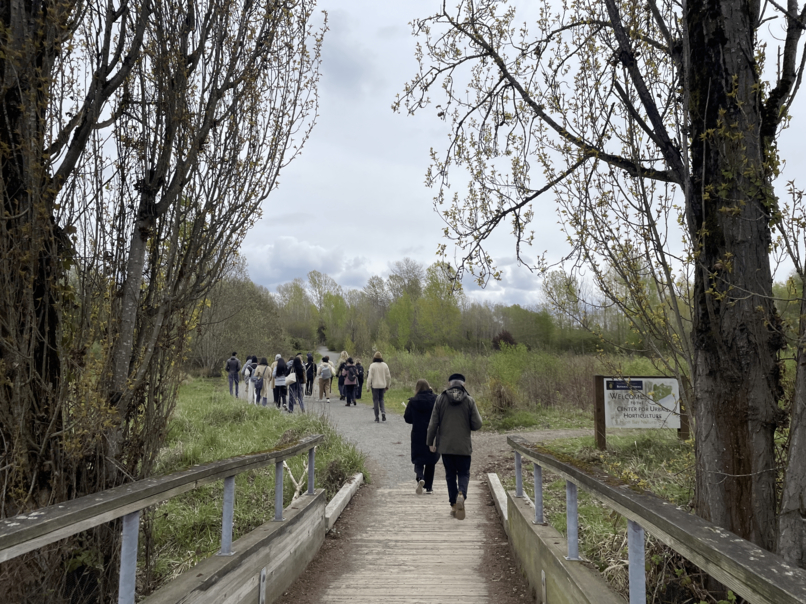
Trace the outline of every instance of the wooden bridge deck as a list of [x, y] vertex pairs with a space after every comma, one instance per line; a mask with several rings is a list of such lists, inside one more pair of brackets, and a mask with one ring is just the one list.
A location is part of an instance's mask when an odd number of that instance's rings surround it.
[[487, 520], [483, 508], [485, 486], [475, 480], [470, 483], [466, 519], [461, 521], [451, 518], [445, 481], [435, 480], [434, 495], [416, 495], [413, 481], [397, 487], [378, 490], [379, 500], [372, 507], [359, 535], [351, 541], [345, 567], [350, 569], [327, 589], [321, 601], [327, 603], [442, 604], [454, 601], [463, 604], [477, 604], [490, 602], [484, 578], [479, 568], [482, 562]]

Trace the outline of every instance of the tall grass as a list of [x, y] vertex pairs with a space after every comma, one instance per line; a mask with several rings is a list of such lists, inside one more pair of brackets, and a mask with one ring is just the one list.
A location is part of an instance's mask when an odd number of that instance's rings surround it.
[[[316, 453], [316, 487], [325, 489], [329, 499], [337, 492], [347, 477], [357, 472], [367, 475], [364, 455], [338, 435], [326, 419], [314, 414], [287, 414], [254, 406], [229, 396], [223, 380], [191, 379], [182, 386], [175, 414], [170, 423], [167, 442], [158, 462], [157, 474], [169, 474], [195, 465], [292, 444], [306, 435], [324, 434], [325, 438]], [[151, 530], [145, 532], [148, 542], [143, 549], [145, 575], [142, 580], [149, 590], [176, 576], [217, 551], [220, 545], [223, 482], [217, 482], [184, 494], [154, 507], [146, 514], [145, 521]], [[274, 517], [274, 466], [239, 474], [236, 478], [235, 513], [233, 535], [235, 540]], [[307, 481], [304, 473], [305, 454], [286, 461], [296, 479]], [[293, 496], [294, 486], [287, 473], [284, 480], [284, 505], [288, 505]]]
[[412, 388], [418, 379], [426, 378], [436, 391], [442, 391], [451, 373], [460, 373], [465, 376], [468, 390], [475, 398], [490, 428], [504, 430], [522, 427], [588, 427], [592, 425], [595, 374], [618, 374], [649, 375], [657, 373], [648, 359], [637, 357], [593, 355], [580, 355], [569, 353], [556, 354], [538, 350], [528, 350], [524, 345], [510, 346], [503, 345], [502, 350], [489, 353], [468, 353], [441, 347], [422, 353], [402, 351], [388, 351], [384, 356], [393, 376], [393, 390], [396, 395]]

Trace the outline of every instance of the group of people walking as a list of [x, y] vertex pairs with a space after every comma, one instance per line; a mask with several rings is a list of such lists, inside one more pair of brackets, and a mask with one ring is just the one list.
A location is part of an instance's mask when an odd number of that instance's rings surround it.
[[249, 401], [267, 407], [269, 391], [276, 407], [292, 413], [297, 405], [305, 413], [304, 396], [313, 396], [313, 385], [317, 380], [319, 389], [319, 400], [329, 404], [333, 378], [337, 379], [339, 400], [346, 402], [345, 406], [356, 405], [366, 381], [367, 391], [372, 393], [375, 422], [386, 421], [386, 414], [384, 397], [391, 385], [391, 374], [379, 351], [375, 353], [370, 368], [366, 374], [360, 359], [353, 359], [346, 351], [342, 351], [335, 366], [328, 356], [323, 356], [320, 365], [315, 364], [312, 352], [307, 353], [307, 359], [303, 360], [301, 352], [289, 357], [288, 362], [278, 353], [270, 366], [266, 357], [249, 356], [243, 365], [234, 351], [227, 361], [225, 369], [228, 375], [229, 391], [235, 397], [239, 397], [239, 385], [242, 379], [246, 383]]
[[[408, 402], [404, 414], [405, 423], [411, 424], [411, 460], [414, 465], [417, 495], [432, 494], [435, 469], [440, 457], [444, 466], [452, 517], [465, 519], [465, 503], [468, 493], [472, 449], [471, 432], [481, 429], [482, 421], [475, 402], [466, 389], [464, 375], [455, 373], [448, 378], [447, 388], [437, 397], [426, 379], [417, 380], [415, 394]], [[310, 352], [304, 361], [300, 352], [287, 361], [278, 353], [270, 366], [265, 356], [258, 361], [256, 356], [247, 357], [247, 362], [242, 365], [235, 351], [226, 363], [230, 393], [238, 396], [241, 377], [247, 382], [252, 403], [268, 406], [269, 391], [276, 407], [292, 413], [296, 404], [305, 413], [304, 397], [313, 395], [313, 383], [318, 381], [319, 399], [329, 403], [333, 378], [337, 379], [339, 398], [348, 407], [356, 405], [366, 383], [367, 391], [372, 393], [375, 422], [386, 421], [385, 395], [391, 386], [391, 373], [380, 352], [375, 353], [366, 373], [360, 359], [354, 359], [343, 350], [336, 365], [325, 355], [317, 366]]]
[[446, 477], [451, 515], [460, 520], [465, 518], [465, 502], [468, 492], [472, 449], [471, 432], [481, 429], [482, 420], [474, 400], [465, 389], [465, 377], [457, 372], [448, 378], [448, 387], [439, 396], [435, 395], [428, 382], [422, 378], [415, 386], [415, 396], [409, 399], [404, 414], [404, 420], [411, 425], [411, 460], [414, 465], [417, 485], [416, 494], [432, 494], [435, 469], [441, 455]]

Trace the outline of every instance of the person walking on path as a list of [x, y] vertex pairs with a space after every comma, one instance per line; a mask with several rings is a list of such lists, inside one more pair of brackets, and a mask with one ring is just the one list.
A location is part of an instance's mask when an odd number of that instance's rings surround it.
[[306, 381], [306, 372], [300, 355], [297, 355], [292, 362], [292, 368], [291, 372], [294, 376], [294, 383], [290, 385], [289, 404], [289, 411], [293, 413], [295, 403], [298, 403], [302, 413], [305, 413], [304, 400], [304, 389]]
[[306, 370], [306, 385], [305, 396], [312, 396], [313, 390], [314, 380], [316, 376], [316, 365], [313, 358], [313, 355], [310, 351], [307, 355], [307, 362], [305, 366]]
[[450, 375], [448, 387], [436, 400], [428, 426], [426, 442], [432, 452], [440, 452], [445, 470], [452, 515], [461, 520], [465, 518], [465, 503], [469, 483], [472, 447], [471, 432], [481, 429], [482, 420], [474, 400], [465, 389], [465, 376], [457, 373]]
[[255, 371], [258, 365], [258, 361], [256, 356], [248, 356], [246, 361], [243, 366], [241, 373], [243, 375], [243, 379], [246, 392], [246, 400], [251, 404], [255, 404], [259, 403], [259, 399], [256, 399], [254, 388], [256, 380], [254, 376]]
[[340, 400], [345, 400], [344, 385], [344, 379], [343, 370], [349, 356], [348, 351], [342, 351], [339, 358], [337, 367], [336, 374], [338, 378], [338, 388], [340, 396]]
[[353, 406], [357, 405], [355, 398], [355, 391], [358, 381], [358, 374], [356, 366], [353, 362], [352, 358], [348, 357], [343, 368], [342, 373], [344, 380], [344, 389], [346, 400], [346, 406], [348, 407], [352, 404]]
[[241, 363], [237, 356], [237, 352], [233, 352], [231, 357], [227, 361], [225, 366], [228, 376], [229, 389], [230, 395], [233, 395], [233, 383], [234, 385], [234, 395], [237, 399], [239, 388], [239, 373], [241, 369]]
[[321, 401], [326, 394], [327, 398], [326, 402], [330, 403], [329, 396], [330, 398], [331, 384], [332, 379], [335, 374], [335, 368], [329, 360], [329, 356], [324, 356], [318, 368], [319, 382], [319, 400]]
[[416, 494], [423, 494], [423, 488], [426, 494], [432, 494], [435, 466], [439, 459], [440, 454], [431, 451], [426, 442], [428, 428], [437, 396], [436, 397], [426, 379], [419, 379], [415, 387], [415, 396], [410, 398], [405, 408], [404, 417], [405, 422], [412, 425], [411, 432], [411, 460], [414, 465], [417, 483]]
[[372, 392], [375, 423], [379, 422], [379, 410], [382, 417], [382, 421], [386, 421], [384, 398], [385, 392], [391, 387], [391, 375], [387, 364], [384, 362], [380, 351], [377, 351], [374, 355], [368, 374], [367, 381], [367, 390]]
[[288, 367], [281, 355], [277, 360], [272, 373], [274, 385], [277, 391], [277, 400], [276, 404], [278, 409], [282, 408], [287, 410], [286, 397], [287, 393], [286, 380], [286, 376], [288, 372]]
[[270, 387], [271, 379], [271, 370], [265, 357], [261, 358], [254, 372], [256, 399], [256, 404], [266, 407], [267, 405], [267, 399], [266, 395]]
[[361, 395], [365, 379], [365, 373], [363, 365], [361, 363], [361, 359], [356, 359], [355, 363], [358, 374], [358, 383], [355, 389], [356, 396], [354, 397], [358, 400], [361, 400]]

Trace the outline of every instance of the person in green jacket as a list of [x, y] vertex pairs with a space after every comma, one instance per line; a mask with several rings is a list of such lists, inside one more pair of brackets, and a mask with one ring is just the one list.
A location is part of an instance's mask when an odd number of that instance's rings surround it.
[[448, 380], [448, 388], [439, 395], [434, 406], [427, 431], [426, 442], [432, 452], [440, 452], [444, 465], [451, 509], [451, 515], [460, 520], [465, 518], [465, 503], [469, 481], [472, 449], [471, 432], [481, 429], [482, 420], [474, 400], [465, 389], [465, 377], [461, 374], [451, 374]]

